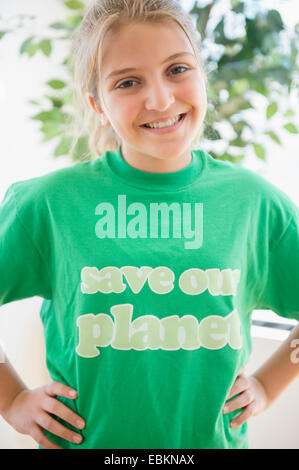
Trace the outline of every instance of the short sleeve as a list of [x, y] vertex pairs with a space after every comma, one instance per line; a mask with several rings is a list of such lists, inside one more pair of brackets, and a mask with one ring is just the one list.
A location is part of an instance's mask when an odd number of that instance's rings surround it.
[[283, 317], [299, 320], [299, 210], [294, 204], [292, 207], [292, 216], [284, 230], [280, 238], [264, 258], [265, 264], [261, 267], [264, 271], [263, 275], [264, 283], [263, 289], [256, 308], [261, 309], [268, 309]]
[[[0, 305], [25, 298], [36, 296], [40, 296], [46, 298], [51, 298], [51, 292], [50, 279], [48, 269], [36, 240], [34, 240], [30, 231], [31, 219], [38, 220], [39, 214], [37, 214], [34, 207], [31, 208], [27, 198], [24, 203], [26, 226], [19, 212], [14, 191], [14, 184], [10, 186], [6, 192], [3, 200], [0, 205]], [[22, 201], [20, 201], [20, 207], [22, 208]]]

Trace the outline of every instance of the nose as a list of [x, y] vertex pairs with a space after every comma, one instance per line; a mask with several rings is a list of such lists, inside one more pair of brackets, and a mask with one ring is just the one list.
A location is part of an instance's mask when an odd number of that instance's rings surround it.
[[147, 89], [146, 93], [145, 108], [148, 110], [155, 110], [163, 112], [169, 108], [175, 100], [172, 89], [169, 85], [164, 83], [160, 80], [156, 80], [155, 82], [150, 85]]

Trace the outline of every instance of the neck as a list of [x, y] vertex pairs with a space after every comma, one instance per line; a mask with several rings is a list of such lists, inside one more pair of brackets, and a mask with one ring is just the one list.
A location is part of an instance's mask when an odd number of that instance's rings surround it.
[[164, 173], [175, 172], [183, 169], [191, 163], [192, 159], [191, 151], [189, 150], [178, 156], [167, 156], [166, 158], [153, 156], [145, 153], [140, 153], [133, 149], [128, 149], [121, 145], [121, 154], [126, 163], [134, 168], [145, 172], [154, 173]]

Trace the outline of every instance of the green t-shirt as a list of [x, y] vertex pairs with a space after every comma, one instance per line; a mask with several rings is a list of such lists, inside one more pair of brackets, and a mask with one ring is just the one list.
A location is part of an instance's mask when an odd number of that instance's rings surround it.
[[77, 400], [58, 398], [86, 420], [82, 444], [77, 445], [46, 432], [50, 439], [64, 448], [109, 449], [206, 449], [248, 448], [247, 422], [235, 429], [228, 426], [239, 410], [223, 415], [222, 409], [232, 385], [243, 365], [247, 363], [251, 352], [251, 314], [254, 309], [270, 309], [284, 317], [299, 319], [299, 211], [286, 194], [256, 174], [236, 164], [216, 160], [202, 150], [192, 151], [192, 162], [182, 170], [170, 173], [151, 173], [138, 170], [126, 163], [119, 147], [116, 152], [105, 152], [100, 158], [54, 171], [43, 176], [15, 183], [10, 186], [0, 206], [0, 304], [38, 295], [45, 299], [40, 313], [44, 328], [47, 366], [52, 379], [73, 387], [79, 392]]

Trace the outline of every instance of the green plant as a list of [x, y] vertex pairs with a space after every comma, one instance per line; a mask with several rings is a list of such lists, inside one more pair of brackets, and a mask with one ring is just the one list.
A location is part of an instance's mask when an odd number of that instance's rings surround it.
[[[274, 132], [272, 124], [274, 115], [279, 115], [284, 119], [280, 132], [298, 133], [296, 126], [291, 120], [295, 114], [291, 105], [286, 108], [281, 104], [281, 98], [287, 96], [298, 84], [298, 62], [299, 22], [293, 30], [287, 33], [279, 12], [274, 9], [267, 10], [249, 0], [230, 0], [231, 6], [229, 10], [219, 13], [219, 7], [224, 0], [212, 0], [203, 6], [205, 2], [201, 0], [195, 2], [190, 12], [194, 19], [202, 39], [202, 52], [208, 74], [208, 108], [204, 136], [211, 145], [210, 154], [215, 158], [237, 162], [243, 159], [248, 148], [252, 148], [258, 158], [266, 159], [265, 139], [269, 139], [281, 146], [281, 137]], [[72, 120], [73, 111], [72, 68], [71, 58], [68, 54], [61, 65], [69, 79], [49, 76], [47, 84], [49, 91], [43, 98], [47, 99], [49, 108], [45, 109], [40, 99], [33, 99], [29, 102], [39, 109], [31, 118], [40, 121], [44, 142], [56, 138], [57, 144], [54, 150], [54, 157], [69, 154], [73, 137], [70, 124]], [[70, 42], [70, 37], [80, 23], [87, 5], [84, 1], [70, 0], [61, 0], [68, 10], [65, 19], [49, 25], [49, 31], [61, 33], [56, 37], [45, 37], [29, 36], [22, 42], [19, 52], [31, 58], [39, 51], [49, 58], [53, 50], [53, 44], [63, 41]], [[257, 112], [254, 104], [257, 97], [263, 97], [267, 104], [265, 126], [257, 132], [252, 122]], [[70, 158], [74, 161], [80, 161], [88, 151], [87, 136], [81, 136]], [[214, 141], [220, 141], [226, 145], [226, 149], [220, 151], [213, 148]], [[23, 20], [34, 20], [34, 17], [18, 16], [20, 23], [17, 27], [21, 29]], [[6, 34], [14, 32], [15, 28], [0, 30], [0, 39]], [[230, 138], [223, 129], [223, 123], [230, 128]]]

